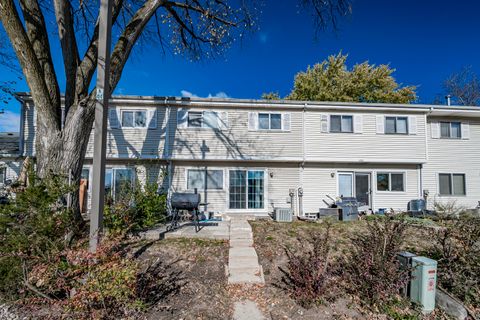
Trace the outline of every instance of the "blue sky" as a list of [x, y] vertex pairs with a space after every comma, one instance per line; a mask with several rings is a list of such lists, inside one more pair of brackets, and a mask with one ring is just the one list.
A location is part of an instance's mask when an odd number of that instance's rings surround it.
[[[135, 53], [126, 66], [121, 80], [115, 93], [122, 94], [171, 96], [194, 95], [203, 97], [212, 96], [239, 98], [259, 98], [263, 92], [278, 91], [282, 97], [290, 92], [295, 74], [341, 50], [349, 55], [349, 66], [367, 60], [375, 64], [389, 64], [397, 70], [394, 75], [401, 84], [418, 86], [419, 103], [431, 103], [436, 95], [442, 93], [442, 81], [449, 75], [465, 66], [471, 66], [476, 73], [480, 75], [480, 1], [464, 0], [451, 1], [443, 0], [355, 0], [352, 15], [342, 21], [339, 31], [335, 34], [330, 32], [320, 33], [316, 39], [311, 15], [299, 8], [297, 0], [283, 1], [266, 0], [259, 21], [259, 31], [233, 46], [222, 58], [191, 63], [185, 59], [168, 54], [164, 55], [156, 48], [147, 48]], [[19, 105], [14, 103], [5, 108], [5, 113], [0, 116], [0, 131], [15, 130]], [[14, 79], [15, 75], [0, 66], [0, 81]], [[20, 91], [27, 91], [28, 87], [22, 82], [15, 87]], [[57, 74], [61, 69], [61, 61], [56, 54]]]

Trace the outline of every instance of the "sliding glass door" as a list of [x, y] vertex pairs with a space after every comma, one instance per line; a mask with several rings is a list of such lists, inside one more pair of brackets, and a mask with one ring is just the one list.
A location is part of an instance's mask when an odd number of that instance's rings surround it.
[[263, 170], [229, 170], [229, 209], [263, 209], [265, 200], [264, 197], [264, 186], [265, 174]]

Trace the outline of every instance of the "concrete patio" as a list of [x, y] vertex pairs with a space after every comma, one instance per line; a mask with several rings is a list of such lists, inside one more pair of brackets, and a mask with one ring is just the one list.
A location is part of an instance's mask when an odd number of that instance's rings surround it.
[[220, 221], [212, 221], [200, 222], [200, 229], [197, 233], [195, 226], [192, 222], [182, 222], [177, 230], [167, 232], [165, 225], [158, 228], [149, 230], [140, 234], [140, 237], [144, 239], [154, 240], [159, 239], [186, 238], [212, 239], [215, 240], [229, 240], [230, 236], [229, 233], [230, 225], [230, 221], [224, 220]]

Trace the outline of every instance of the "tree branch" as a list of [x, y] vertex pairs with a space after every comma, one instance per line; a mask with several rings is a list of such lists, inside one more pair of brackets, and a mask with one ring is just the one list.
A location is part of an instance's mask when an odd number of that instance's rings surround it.
[[61, 45], [64, 65], [66, 78], [65, 99], [65, 114], [67, 114], [70, 107], [73, 103], [75, 96], [75, 84], [77, 68], [80, 62], [79, 54], [77, 44], [74, 27], [74, 22], [70, 0], [54, 0], [55, 13], [59, 37]]
[[61, 111], [60, 106], [60, 93], [51, 55], [47, 29], [46, 29], [44, 17], [37, 0], [20, 0], [20, 4], [25, 22], [26, 32], [43, 73], [43, 77], [48, 91], [51, 102], [50, 106], [51, 110], [47, 111], [49, 116], [53, 117], [58, 123], [57, 127], [60, 128], [60, 115]]
[[118, 40], [114, 48], [111, 56], [110, 87], [110, 92], [113, 92], [120, 79], [125, 64], [136, 42], [140, 36], [146, 25], [159, 7], [164, 5], [165, 1], [161, 0], [147, 0], [143, 6], [137, 10], [137, 11], [125, 28]]
[[167, 1], [165, 4], [166, 7], [176, 7], [181, 8], [187, 10], [191, 10], [204, 15], [208, 18], [220, 22], [220, 23], [234, 27], [238, 25], [234, 22], [224, 19], [223, 19], [218, 16], [214, 14], [210, 14], [209, 11], [200, 6], [196, 0], [197, 6], [193, 6], [185, 3], [183, 3], [172, 1]]
[[[75, 89], [75, 96], [73, 106], [75, 110], [82, 101], [88, 99], [89, 94], [88, 93], [89, 87], [97, 66], [98, 42], [98, 17], [92, 38], [83, 58], [76, 70]], [[112, 19], [112, 24], [116, 21], [123, 3], [123, 0], [114, 0]], [[66, 121], [68, 120], [70, 112], [66, 114]]]
[[32, 93], [32, 97], [37, 108], [48, 116], [44, 118], [45, 124], [53, 128], [57, 128], [55, 113], [52, 113], [51, 104], [51, 99], [47, 85], [45, 81], [44, 74], [31, 43], [23, 26], [14, 2], [11, 0], [0, 0], [0, 19], [11, 42], [21, 66], [27, 82]]

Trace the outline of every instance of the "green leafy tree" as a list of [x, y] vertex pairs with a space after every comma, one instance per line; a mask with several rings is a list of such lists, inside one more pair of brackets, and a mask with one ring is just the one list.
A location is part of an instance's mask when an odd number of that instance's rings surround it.
[[263, 93], [262, 95], [262, 99], [269, 100], [280, 100], [281, 98], [278, 92], [269, 92], [267, 93]]
[[354, 65], [350, 71], [346, 65], [348, 55], [340, 54], [330, 56], [322, 62], [314, 65], [303, 72], [299, 72], [295, 77], [293, 90], [285, 99], [298, 100], [327, 101], [356, 102], [402, 103], [411, 103], [417, 99], [416, 90], [416, 86], [407, 86], [403, 87], [397, 83], [395, 79], [392, 75], [395, 70], [386, 65], [377, 65], [370, 64], [366, 61], [360, 64]]

